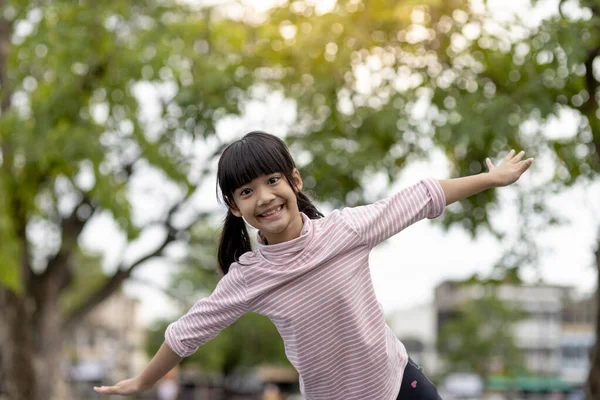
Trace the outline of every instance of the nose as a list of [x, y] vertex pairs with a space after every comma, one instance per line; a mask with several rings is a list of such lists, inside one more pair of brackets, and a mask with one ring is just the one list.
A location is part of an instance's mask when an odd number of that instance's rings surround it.
[[273, 201], [276, 197], [272, 191], [267, 187], [261, 189], [258, 194], [258, 204], [259, 206], [263, 206], [267, 205]]

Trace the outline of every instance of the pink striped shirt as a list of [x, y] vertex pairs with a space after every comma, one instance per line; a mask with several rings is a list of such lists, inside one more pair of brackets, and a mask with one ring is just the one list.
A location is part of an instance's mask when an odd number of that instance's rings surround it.
[[445, 204], [444, 192], [436, 179], [426, 179], [374, 204], [335, 211], [323, 219], [311, 220], [302, 214], [304, 225], [300, 236], [290, 241], [272, 245], [259, 244], [257, 250], [245, 253], [221, 280], [211, 296], [201, 299], [182, 317], [167, 328], [165, 341], [173, 351], [183, 357], [190, 355], [247, 311], [269, 316], [283, 338], [287, 357], [299, 373], [301, 390], [307, 400], [359, 399], [364, 400], [393, 400], [397, 397], [408, 356], [404, 347], [386, 324], [383, 311], [375, 295], [368, 264], [369, 253], [374, 246], [423, 218], [434, 218], [442, 214]]

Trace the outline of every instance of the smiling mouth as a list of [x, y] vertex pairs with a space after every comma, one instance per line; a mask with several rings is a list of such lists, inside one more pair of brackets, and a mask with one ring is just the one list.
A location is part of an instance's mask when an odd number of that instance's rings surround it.
[[283, 204], [281, 205], [275, 209], [265, 213], [257, 215], [260, 217], [268, 217], [275, 214], [280, 211], [283, 207]]

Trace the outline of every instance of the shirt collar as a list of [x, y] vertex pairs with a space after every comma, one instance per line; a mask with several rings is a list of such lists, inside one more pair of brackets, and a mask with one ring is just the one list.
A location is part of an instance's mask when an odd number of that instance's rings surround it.
[[288, 241], [271, 245], [264, 244], [264, 239], [260, 232], [257, 233], [258, 252], [262, 255], [261, 256], [271, 263], [277, 264], [288, 263], [292, 261], [301, 254], [312, 236], [314, 228], [312, 221], [305, 214], [300, 212], [303, 222], [303, 227], [299, 237]]

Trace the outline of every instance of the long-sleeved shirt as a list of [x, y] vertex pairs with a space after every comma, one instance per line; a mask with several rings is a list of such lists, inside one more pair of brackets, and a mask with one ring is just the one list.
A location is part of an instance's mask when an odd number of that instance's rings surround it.
[[444, 192], [436, 179], [426, 179], [385, 199], [369, 205], [335, 211], [325, 218], [312, 220], [302, 213], [303, 227], [299, 238], [273, 245], [258, 244], [256, 251], [244, 253], [221, 280], [211, 295], [198, 301], [186, 314], [167, 328], [165, 341], [173, 351], [183, 357], [190, 355], [243, 314], [249, 311], [268, 316], [277, 328], [284, 341], [286, 355], [299, 374], [301, 391], [307, 400], [359, 399], [364, 400], [392, 400], [397, 398], [408, 357], [404, 347], [386, 324], [382, 308], [376, 298], [371, 279], [368, 260], [371, 249], [379, 243], [425, 217], [434, 218], [442, 214], [445, 204]]

